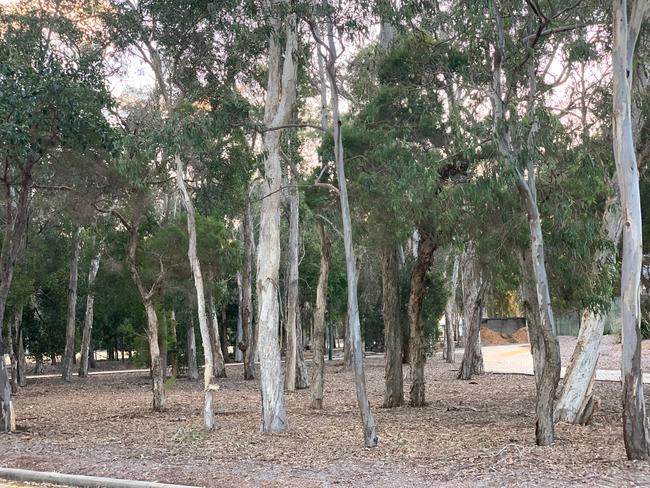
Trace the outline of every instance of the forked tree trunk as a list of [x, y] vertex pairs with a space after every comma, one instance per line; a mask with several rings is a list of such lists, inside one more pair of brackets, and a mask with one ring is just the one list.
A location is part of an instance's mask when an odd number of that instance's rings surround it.
[[144, 304], [147, 316], [147, 333], [151, 362], [151, 367], [152, 389], [153, 394], [152, 407], [154, 411], [162, 411], [165, 409], [166, 399], [164, 385], [164, 374], [159, 346], [158, 327], [158, 318], [154, 303], [151, 299], [145, 299]]
[[80, 362], [79, 369], [79, 377], [87, 377], [88, 373], [88, 369], [92, 330], [93, 324], [94, 300], [94, 284], [100, 266], [101, 252], [91, 259], [88, 277], [88, 291], [86, 299], [86, 306], [82, 338]]
[[164, 411], [166, 399], [165, 396], [163, 372], [160, 354], [158, 331], [158, 319], [153, 298], [164, 275], [164, 270], [161, 263], [159, 273], [150, 289], [146, 289], [139, 272], [136, 259], [139, 236], [139, 217], [130, 225], [122, 219], [122, 223], [129, 229], [130, 237], [127, 254], [127, 261], [132, 278], [137, 288], [147, 315], [147, 333], [151, 362], [151, 368], [152, 388], [153, 396], [152, 407], [154, 411]]
[[323, 399], [324, 373], [324, 360], [325, 320], [327, 301], [327, 292], [331, 258], [331, 240], [327, 231], [323, 223], [319, 221], [317, 225], [320, 238], [320, 248], [321, 252], [320, 269], [319, 277], [316, 294], [316, 305], [314, 311], [314, 334], [312, 339], [313, 361], [313, 370], [311, 394], [311, 407], [317, 409], [322, 409]]
[[622, 210], [624, 218], [621, 285], [622, 309], [622, 369], [623, 391], [623, 423], [624, 441], [628, 459], [647, 460], [650, 456], [650, 443], [645, 406], [641, 365], [640, 283], [642, 263], [642, 221], [639, 185], [639, 175], [634, 145], [631, 111], [631, 93], [634, 53], [638, 36], [647, 8], [647, 0], [632, 0], [629, 15], [627, 0], [613, 0], [613, 36], [612, 59], [613, 83], [613, 129], [614, 153], [621, 196]]
[[286, 315], [287, 319], [286, 324], [287, 333], [286, 337], [285, 378], [285, 389], [289, 391], [295, 391], [296, 387], [296, 381], [297, 359], [298, 355], [297, 330], [298, 301], [299, 285], [298, 267], [299, 255], [299, 203], [297, 189], [293, 188], [289, 190], [290, 209], [289, 216], [289, 239], [287, 253], [287, 304]]
[[455, 323], [457, 319], [457, 309], [456, 300], [458, 280], [459, 270], [459, 259], [456, 255], [454, 261], [450, 286], [450, 296], [449, 296], [445, 311], [445, 327], [444, 331], [445, 335], [444, 350], [444, 358], [447, 363], [455, 363], [455, 342], [454, 338], [455, 332]]
[[[262, 432], [284, 432], [287, 428], [287, 418], [285, 409], [280, 350], [278, 342], [279, 316], [278, 287], [280, 256], [280, 213], [281, 157], [280, 138], [283, 130], [271, 130], [264, 134], [264, 151], [266, 155], [262, 187], [265, 193], [262, 203], [257, 262], [258, 351], [260, 361], [260, 378], [262, 398]], [[294, 54], [297, 48], [296, 20], [294, 15], [290, 15], [282, 23], [278, 18], [271, 19], [272, 31], [269, 37], [268, 76], [264, 120], [266, 126], [275, 128], [288, 124], [294, 106], [296, 85], [296, 67], [294, 63]], [[280, 38], [284, 38], [285, 46], [283, 56]]]
[[193, 319], [191, 319], [187, 327], [186, 336], [186, 351], [188, 371], [188, 379], [191, 381], [198, 381], [198, 368], [197, 361], [196, 342]]
[[383, 406], [390, 408], [399, 406], [404, 402], [403, 385], [402, 358], [402, 330], [400, 316], [399, 256], [398, 249], [394, 247], [382, 249], [382, 288], [385, 355], [385, 378], [384, 401]]
[[65, 381], [69, 382], [72, 378], [73, 357], [76, 351], [75, 345], [76, 325], [76, 312], [77, 294], [78, 272], [78, 265], [81, 247], [80, 236], [81, 227], [77, 227], [74, 231], [68, 291], [68, 305], [67, 310], [66, 333], [65, 350], [63, 360], [63, 369], [62, 376]]
[[[560, 376], [560, 362], [559, 347], [555, 334], [555, 326], [544, 256], [543, 236], [537, 198], [535, 175], [536, 171], [536, 159], [539, 153], [536, 144], [536, 136], [539, 129], [539, 120], [536, 113], [537, 87], [537, 54], [533, 52], [527, 59], [528, 71], [528, 94], [526, 115], [531, 125], [523, 146], [514, 147], [510, 128], [511, 120], [504, 115], [510, 108], [501, 83], [506, 75], [503, 68], [507, 53], [505, 46], [505, 27], [498, 2], [492, 2], [492, 11], [495, 22], [496, 38], [494, 49], [494, 64], [491, 96], [494, 112], [493, 135], [500, 154], [517, 174], [515, 184], [524, 205], [528, 219], [531, 244], [532, 268], [532, 277], [535, 283], [539, 312], [539, 328], [544, 347], [544, 365], [537, 391], [536, 414], [536, 441], [538, 445], [551, 445], [554, 440], [554, 399]], [[520, 165], [523, 158], [526, 162], [526, 178]]]
[[[570, 362], [566, 372], [562, 389], [555, 407], [555, 420], [581, 424], [589, 423], [598, 402], [592, 393], [592, 389], [599, 355], [599, 349], [604, 329], [606, 316], [587, 309], [582, 313], [580, 330], [575, 348]], [[603, 267], [614, 261], [622, 228], [622, 215], [617, 190], [608, 200], [603, 217], [603, 228], [612, 246], [597, 251], [592, 268], [592, 276], [597, 277]]]
[[422, 313], [423, 301], [427, 290], [426, 285], [426, 276], [431, 266], [436, 246], [431, 236], [424, 231], [420, 231], [420, 238], [417, 250], [417, 259], [411, 273], [410, 290], [408, 309], [408, 313], [410, 329], [410, 361], [411, 387], [409, 404], [414, 407], [422, 407], [426, 405], [425, 392], [426, 386], [424, 372], [426, 360], [426, 339]]
[[243, 328], [243, 345], [244, 377], [245, 380], [250, 380], [255, 378], [255, 366], [256, 344], [253, 324], [252, 283], [252, 262], [254, 257], [253, 246], [253, 235], [250, 206], [250, 201], [247, 201], [243, 223], [244, 245], [244, 255], [242, 279], [242, 305], [241, 309]]
[[197, 303], [197, 311], [201, 336], [204, 352], [204, 408], [203, 413], [204, 429], [211, 430], [215, 429], [214, 400], [217, 388], [215, 379], [208, 319], [205, 305], [206, 299], [200, 262], [197, 251], [197, 239], [195, 214], [193, 202], [184, 181], [184, 168], [180, 157], [175, 155], [177, 183], [186, 212], [187, 227], [189, 239], [187, 253], [194, 281]]
[[464, 380], [469, 380], [475, 375], [485, 374], [481, 347], [480, 328], [483, 298], [485, 290], [485, 284], [480, 264], [474, 244], [469, 243], [463, 257], [462, 268], [462, 279], [463, 301], [464, 319], [466, 331], [466, 344], [458, 378]]

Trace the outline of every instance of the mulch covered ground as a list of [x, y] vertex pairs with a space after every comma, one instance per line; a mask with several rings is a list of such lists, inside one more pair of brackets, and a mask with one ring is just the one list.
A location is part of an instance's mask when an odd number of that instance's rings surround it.
[[430, 359], [427, 369], [427, 408], [380, 409], [383, 395], [383, 357], [367, 359], [368, 388], [379, 431], [379, 448], [364, 449], [351, 372], [343, 372], [341, 364], [327, 364], [325, 408], [321, 411], [310, 410], [308, 389], [287, 395], [290, 431], [281, 435], [259, 434], [260, 396], [256, 382], [243, 381], [240, 366], [229, 367], [229, 378], [222, 381], [216, 406], [220, 429], [210, 434], [201, 430], [201, 386], [180, 379], [169, 392], [167, 412], [154, 414], [149, 408], [151, 397], [147, 375], [127, 374], [97, 376], [64, 384], [59, 378], [35, 380], [15, 398], [20, 433], [0, 436], [3, 465], [31, 469], [220, 487], [290, 486], [295, 487], [338, 486], [420, 487], [441, 486], [650, 486], [650, 463], [626, 461], [622, 438], [620, 396], [620, 384], [599, 382], [595, 387], [603, 402], [592, 426], [559, 425], [556, 446], [541, 448], [534, 445], [534, 381], [532, 377], [489, 374], [468, 382], [456, 380], [456, 366], [443, 363], [439, 357]]

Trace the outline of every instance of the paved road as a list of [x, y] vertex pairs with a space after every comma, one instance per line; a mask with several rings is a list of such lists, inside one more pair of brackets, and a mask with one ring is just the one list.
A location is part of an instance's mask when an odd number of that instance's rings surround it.
[[[533, 375], [533, 361], [529, 344], [508, 344], [510, 345], [492, 346], [484, 346], [482, 349], [484, 360], [485, 372], [497, 373], [516, 374]], [[598, 369], [596, 372], [596, 380], [601, 381], [612, 381], [621, 382], [621, 377], [620, 370], [608, 370]], [[643, 376], [644, 383], [650, 383], [650, 374], [646, 373]], [[562, 368], [560, 376], [564, 377], [566, 368]], [[457, 354], [462, 355], [462, 350], [457, 349]]]

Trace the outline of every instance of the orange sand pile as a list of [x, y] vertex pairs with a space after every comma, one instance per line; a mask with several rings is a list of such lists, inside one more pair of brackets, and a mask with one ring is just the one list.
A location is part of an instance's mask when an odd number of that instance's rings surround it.
[[512, 334], [512, 338], [518, 343], [528, 343], [529, 341], [527, 327], [521, 327], [516, 331]]
[[480, 331], [481, 343], [483, 345], [501, 345], [513, 343], [513, 341], [510, 337], [505, 334], [494, 331], [486, 327], [481, 327]]

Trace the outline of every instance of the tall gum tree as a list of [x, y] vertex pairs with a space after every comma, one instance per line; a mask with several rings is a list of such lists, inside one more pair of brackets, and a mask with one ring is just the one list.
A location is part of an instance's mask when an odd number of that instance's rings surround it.
[[[324, 54], [325, 68], [330, 89], [330, 105], [332, 114], [334, 149], [334, 154], [343, 227], [343, 235], [346, 265], [348, 305], [347, 309], [348, 331], [352, 348], [357, 400], [361, 415], [364, 443], [366, 447], [376, 447], [378, 440], [374, 417], [371, 411], [366, 388], [364, 361], [364, 353], [361, 332], [357, 291], [358, 285], [358, 272], [353, 240], [352, 225], [346, 179], [341, 115], [339, 105], [339, 83], [337, 72], [337, 61], [340, 56], [336, 45], [337, 41], [334, 32], [334, 20], [329, 16], [326, 20], [325, 37], [321, 36], [314, 21], [310, 18], [310, 25], [312, 34], [318, 44], [323, 47]], [[329, 14], [333, 15], [328, 2], [322, 4], [329, 9]]]
[[634, 0], [628, 4], [627, 0], [613, 0], [613, 34], [612, 57], [613, 87], [613, 147], [620, 191], [623, 219], [623, 240], [621, 282], [622, 318], [622, 372], [623, 388], [623, 430], [625, 447], [628, 459], [647, 460], [650, 456], [650, 442], [645, 407], [641, 361], [640, 284], [642, 261], [642, 222], [639, 186], [639, 175], [634, 144], [631, 105], [631, 97], [634, 56], [638, 36], [648, 8], [648, 0]]
[[[282, 178], [280, 138], [282, 134], [282, 127], [289, 123], [296, 95], [296, 67], [294, 59], [297, 48], [296, 16], [291, 14], [283, 19], [272, 16], [268, 55], [268, 73], [264, 114], [264, 121], [266, 128], [263, 139], [263, 147], [265, 154], [262, 185], [264, 196], [262, 203], [257, 255], [257, 298], [258, 350], [260, 362], [260, 385], [262, 396], [262, 432], [284, 432], [288, 426], [284, 400], [283, 383], [278, 336], [279, 326], [279, 306], [278, 297], [280, 254], [280, 189]], [[277, 7], [286, 2], [274, 1], [272, 6]], [[284, 38], [284, 50], [281, 42]]]
[[[555, 395], [560, 376], [560, 362], [559, 345], [555, 336], [555, 325], [552, 307], [544, 254], [544, 245], [539, 208], [537, 203], [536, 176], [536, 156], [537, 152], [535, 140], [539, 126], [535, 109], [537, 93], [537, 71], [536, 55], [533, 44], [537, 38], [534, 34], [528, 37], [525, 64], [528, 68], [527, 73], [528, 97], [526, 109], [526, 115], [531, 124], [524, 147], [515, 147], [511, 133], [511, 119], [506, 117], [506, 113], [512, 103], [509, 92], [503, 88], [503, 80], [512, 83], [504, 68], [507, 56], [506, 45], [506, 35], [500, 2], [496, 0], [492, 4], [492, 12], [495, 28], [492, 82], [490, 90], [493, 112], [493, 135], [498, 150], [502, 158], [515, 173], [515, 187], [520, 195], [528, 218], [532, 264], [532, 276], [535, 282], [539, 315], [539, 330], [544, 352], [544, 364], [537, 390], [536, 413], [536, 441], [538, 445], [551, 445], [554, 441], [554, 407]], [[530, 12], [529, 31], [533, 29], [534, 23], [534, 13]], [[519, 160], [520, 156], [525, 161], [525, 168], [520, 168]]]

